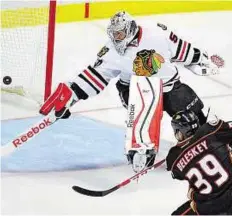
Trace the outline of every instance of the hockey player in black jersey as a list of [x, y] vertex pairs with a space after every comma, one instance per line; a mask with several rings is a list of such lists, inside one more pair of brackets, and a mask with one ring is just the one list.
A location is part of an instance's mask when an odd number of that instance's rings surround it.
[[173, 179], [186, 180], [189, 182], [188, 201], [182, 205], [171, 214], [173, 215], [195, 215], [199, 214], [204, 215], [228, 214], [232, 215], [232, 122], [225, 122], [221, 120], [216, 120], [213, 122], [206, 123], [200, 127], [198, 117], [191, 111], [181, 111], [174, 115], [171, 121], [175, 136], [178, 141], [177, 145], [171, 148], [166, 158], [167, 170], [171, 171]]

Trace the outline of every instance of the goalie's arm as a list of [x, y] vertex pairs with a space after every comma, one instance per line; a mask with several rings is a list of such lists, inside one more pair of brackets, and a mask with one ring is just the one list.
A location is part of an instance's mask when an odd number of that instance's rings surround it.
[[109, 82], [112, 78], [118, 75], [114, 70], [102, 68], [97, 68], [90, 66], [89, 66], [79, 74], [75, 79], [70, 82], [71, 88], [75, 93], [79, 99], [85, 100], [92, 96], [94, 96], [98, 94], [105, 89]]
[[167, 29], [167, 36], [166, 34], [167, 43], [168, 43], [171, 54], [171, 61], [173, 62], [177, 62], [185, 66], [194, 65], [196, 65], [200, 63], [201, 61], [203, 56], [203, 52], [198, 48], [194, 47], [191, 43], [186, 40], [183, 39], [176, 34], [172, 31], [168, 31]]
[[[56, 117], [61, 118], [67, 118], [70, 116], [69, 107], [70, 107], [80, 100], [85, 100], [92, 96], [94, 96], [98, 94], [105, 89], [111, 79], [119, 75], [121, 70], [117, 70], [115, 66], [106, 58], [103, 59], [101, 55], [95, 63], [94, 67], [90, 65], [80, 73], [71, 81], [64, 83], [60, 83], [55, 91], [45, 102], [40, 109], [40, 114], [47, 115], [50, 111], [54, 109]], [[111, 58], [109, 54], [103, 57]]]
[[180, 64], [184, 66], [188, 69], [194, 73], [198, 75], [206, 75], [215, 74], [219, 73], [218, 65], [214, 61], [219, 61], [224, 64], [224, 61], [221, 57], [217, 56], [214, 57], [218, 59], [212, 60], [208, 55], [206, 51], [199, 48], [195, 46], [191, 43], [189, 41], [185, 40], [178, 35], [173, 31], [167, 29], [167, 26], [164, 30], [165, 38], [168, 44], [169, 49], [170, 53], [170, 61], [173, 62]]
[[117, 58], [114, 51], [109, 43], [108, 43], [98, 52], [97, 56], [97, 59], [94, 64], [95, 65], [90, 65], [81, 72], [75, 79], [70, 82], [71, 84], [71, 88], [75, 93], [79, 99], [85, 100], [92, 96], [94, 96], [98, 94], [105, 89], [111, 79], [116, 77], [122, 72], [118, 69], [118, 65], [114, 63], [116, 62]]

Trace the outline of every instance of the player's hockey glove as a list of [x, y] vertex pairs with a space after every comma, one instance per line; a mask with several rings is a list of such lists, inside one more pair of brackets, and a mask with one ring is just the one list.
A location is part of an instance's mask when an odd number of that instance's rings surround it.
[[132, 166], [132, 168], [136, 173], [141, 171], [147, 167], [149, 167], [153, 165], [155, 160], [156, 154], [155, 150], [152, 148], [149, 149], [143, 148], [136, 149], [138, 148], [129, 150], [127, 155], [126, 155], [129, 162]]
[[208, 55], [205, 51], [202, 55], [200, 62], [198, 64], [194, 64], [187, 66], [186, 67], [194, 73], [198, 75], [202, 75], [203, 76], [219, 74], [220, 72], [220, 67], [221, 69], [224, 65], [224, 61], [220, 56], [216, 55], [208, 56]]
[[70, 117], [71, 113], [70, 114], [69, 108], [73, 105], [79, 100], [69, 84], [67, 83], [60, 83], [54, 93], [50, 96], [48, 98], [44, 103], [40, 109], [39, 112], [43, 115], [47, 115], [53, 110], [55, 110], [55, 116], [58, 118], [66, 119], [66, 118]]

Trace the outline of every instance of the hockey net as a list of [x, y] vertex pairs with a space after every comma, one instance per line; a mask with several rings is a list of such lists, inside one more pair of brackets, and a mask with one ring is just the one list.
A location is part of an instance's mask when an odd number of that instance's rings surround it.
[[2, 1], [1, 16], [1, 76], [2, 80], [1, 85], [1, 94], [16, 94], [33, 100], [40, 104], [50, 95], [52, 82], [52, 71], [53, 59], [54, 39], [55, 23], [56, 5], [56, 1], [41, 1], [39, 6], [36, 6], [29, 1], [22, 1], [12, 9], [9, 5], [9, 1]]

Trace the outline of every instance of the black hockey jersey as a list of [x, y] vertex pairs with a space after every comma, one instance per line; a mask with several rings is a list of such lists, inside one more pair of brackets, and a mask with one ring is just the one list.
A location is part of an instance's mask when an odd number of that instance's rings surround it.
[[171, 148], [166, 159], [167, 165], [167, 170], [172, 172], [172, 177], [181, 180], [188, 180], [190, 188], [194, 191], [191, 195], [191, 197], [196, 203], [197, 208], [201, 214], [212, 213], [218, 213], [228, 210], [232, 204], [232, 122], [226, 122], [219, 120], [214, 122], [210, 122], [205, 124], [199, 128], [195, 135]]

